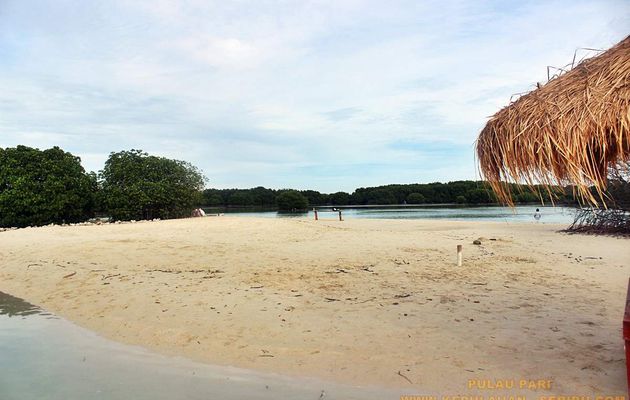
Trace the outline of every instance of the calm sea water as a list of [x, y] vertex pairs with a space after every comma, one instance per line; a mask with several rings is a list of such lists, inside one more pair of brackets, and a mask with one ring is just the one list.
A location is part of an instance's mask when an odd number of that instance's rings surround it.
[[7, 400], [130, 400], [147, 400], [212, 399], [231, 400], [254, 399], [391, 399], [400, 398], [401, 392], [371, 388], [359, 388], [306, 379], [294, 379], [273, 374], [265, 374], [241, 369], [197, 363], [186, 359], [162, 356], [135, 346], [129, 346], [110, 341], [15, 297], [0, 292], [0, 400]]
[[[539, 223], [555, 223], [568, 224], [573, 221], [575, 209], [562, 207], [519, 206], [512, 209], [508, 207], [427, 207], [394, 207], [372, 208], [341, 208], [344, 219], [359, 218], [386, 219], [439, 219], [520, 222], [535, 222], [533, 216], [538, 207], [542, 215]], [[275, 211], [236, 211], [224, 210], [223, 212], [232, 216], [250, 216], [276, 218], [314, 218], [312, 210], [307, 213], [283, 213]], [[319, 218], [338, 218], [337, 213], [328, 208], [318, 208]], [[213, 209], [208, 211], [212, 213]]]

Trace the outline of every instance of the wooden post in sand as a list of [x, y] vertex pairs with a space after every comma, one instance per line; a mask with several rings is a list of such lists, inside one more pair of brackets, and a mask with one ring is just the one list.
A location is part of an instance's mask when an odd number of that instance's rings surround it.
[[318, 218], [318, 211], [315, 209], [313, 209], [314, 213], [314, 218], [317, 222]]
[[342, 214], [341, 210], [338, 211], [339, 217], [339, 221], [343, 221]]
[[462, 250], [463, 246], [461, 245], [457, 245], [457, 266], [460, 267], [462, 266], [463, 257]]

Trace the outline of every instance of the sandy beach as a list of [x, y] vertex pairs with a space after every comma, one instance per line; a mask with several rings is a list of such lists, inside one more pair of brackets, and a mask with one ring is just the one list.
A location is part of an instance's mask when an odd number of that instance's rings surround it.
[[[538, 393], [624, 394], [626, 385], [621, 325], [630, 268], [630, 239], [558, 233], [562, 226], [536, 223], [463, 222], [428, 220], [319, 220], [208, 217], [192, 219], [92, 226], [30, 228], [0, 233], [0, 291], [21, 297], [114, 340], [139, 345], [168, 355], [180, 355], [205, 362], [355, 384], [409, 389], [410, 393], [466, 393], [469, 380], [527, 379], [552, 381], [552, 389]], [[464, 245], [464, 265], [456, 267], [456, 245]], [[471, 243], [480, 237], [481, 245]]]

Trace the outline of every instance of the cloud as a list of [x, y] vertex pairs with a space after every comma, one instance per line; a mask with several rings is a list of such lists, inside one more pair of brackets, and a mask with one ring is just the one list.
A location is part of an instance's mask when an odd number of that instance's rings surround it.
[[103, 5], [72, 0], [40, 2], [5, 1], [0, 4], [0, 146], [26, 145], [48, 147], [56, 144], [82, 157], [87, 170], [99, 170], [110, 151], [135, 148], [192, 162], [204, 170], [212, 186], [229, 187], [265, 186], [311, 188], [328, 192], [376, 184], [476, 178], [472, 143], [488, 117], [508, 103], [512, 94], [532, 89], [537, 81], [545, 81], [547, 65], [564, 66], [578, 47], [607, 48], [624, 37], [630, 24], [630, 5], [624, 1], [442, 2], [393, 1], [243, 2], [203, 1], [113, 1]]
[[353, 107], [344, 107], [346, 108], [341, 108], [334, 110], [321, 113], [326, 117], [333, 122], [338, 121], [342, 121], [350, 119], [360, 113], [361, 111], [360, 109]]
[[174, 47], [182, 50], [184, 54], [201, 61], [209, 66], [238, 69], [255, 68], [262, 54], [255, 46], [238, 39], [234, 38], [200, 37], [189, 37], [178, 41], [174, 43]]

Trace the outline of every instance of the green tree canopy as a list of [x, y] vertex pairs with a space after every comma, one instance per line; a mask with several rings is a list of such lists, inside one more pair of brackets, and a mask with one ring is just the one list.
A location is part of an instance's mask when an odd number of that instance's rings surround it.
[[386, 188], [379, 188], [367, 192], [366, 196], [368, 205], [380, 205], [397, 204], [398, 202], [393, 190], [389, 190]]
[[51, 223], [70, 223], [84, 221], [93, 215], [94, 195], [96, 188], [96, 176], [85, 173], [79, 158], [57, 147], [45, 150], [41, 150], [24, 146], [13, 148], [0, 149], [0, 226], [7, 227], [11, 226], [20, 227], [45, 225]]
[[478, 189], [473, 189], [466, 192], [465, 199], [470, 203], [478, 204], [491, 203], [496, 202], [496, 197], [495, 199], [494, 193], [487, 189], [477, 188]]
[[423, 203], [427, 200], [426, 199], [424, 195], [420, 193], [412, 193], [408, 195], [407, 199], [407, 203], [410, 204], [419, 204]]
[[190, 215], [192, 208], [201, 202], [201, 191], [204, 186], [205, 179], [198, 169], [187, 162], [149, 155], [142, 150], [133, 150], [111, 153], [100, 175], [102, 190], [102, 201], [105, 211], [115, 220], [147, 219], [160, 218], [164, 219], [181, 217]]
[[248, 191], [244, 190], [240, 190], [233, 193], [228, 199], [228, 205], [247, 206], [253, 206], [255, 203], [255, 197]]
[[204, 191], [203, 196], [203, 204], [209, 206], [214, 207], [223, 205], [223, 201], [222, 197], [218, 194], [210, 193], [208, 193]]
[[327, 194], [323, 194], [317, 191], [311, 190], [305, 190], [299, 192], [304, 195], [307, 198], [310, 205], [324, 205], [330, 202], [330, 196]]
[[277, 204], [278, 208], [282, 211], [302, 211], [307, 209], [309, 204], [307, 198], [303, 195], [297, 191], [293, 190], [287, 190], [278, 195], [276, 199]]
[[349, 194], [345, 192], [337, 192], [330, 195], [330, 202], [334, 205], [348, 205], [350, 202], [350, 194]]
[[[357, 188], [352, 194], [341, 192], [327, 194], [312, 190], [303, 190], [299, 192], [308, 199], [309, 205], [316, 206], [333, 205], [368, 205], [391, 204], [421, 204], [454, 203], [481, 204], [496, 203], [496, 197], [490, 188], [484, 182], [476, 181], [455, 181], [446, 183], [437, 182], [422, 184], [396, 184], [372, 187]], [[205, 189], [204, 194], [204, 206], [242, 206], [273, 207], [277, 206], [276, 197], [287, 189], [279, 190], [258, 187], [249, 189]], [[540, 202], [540, 198], [531, 188], [513, 183], [510, 187], [516, 202]], [[557, 202], [563, 204], [574, 204], [571, 188], [563, 188], [557, 187], [555, 193]], [[549, 194], [544, 188], [541, 193], [545, 202], [550, 200]], [[533, 188], [539, 190], [543, 188]]]

